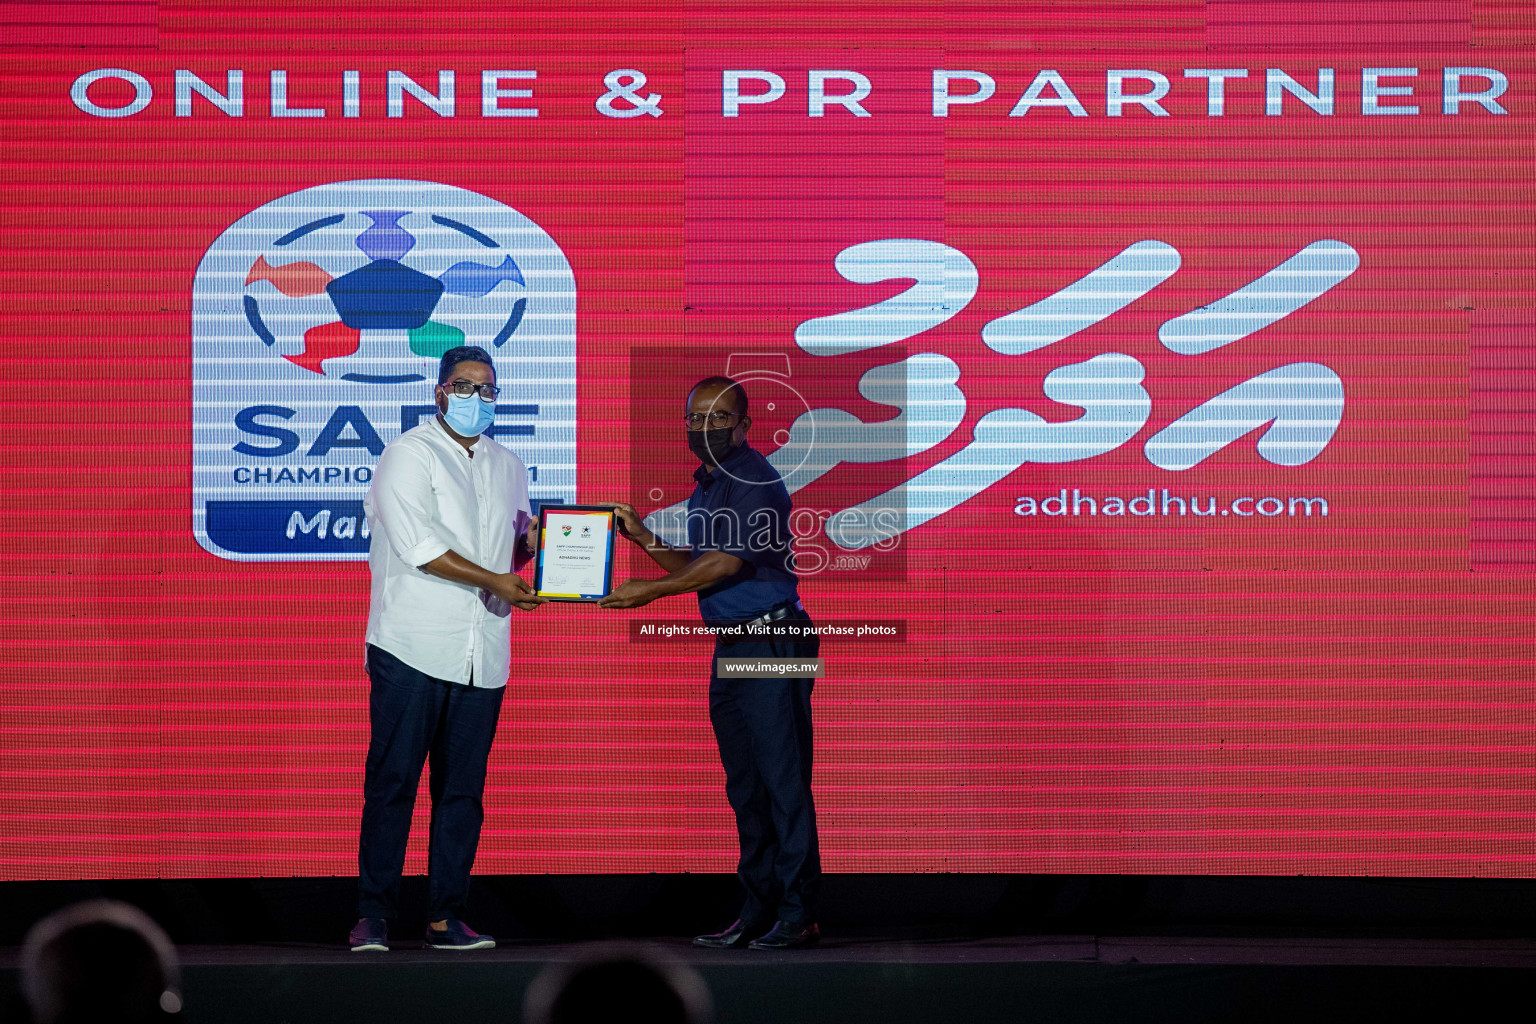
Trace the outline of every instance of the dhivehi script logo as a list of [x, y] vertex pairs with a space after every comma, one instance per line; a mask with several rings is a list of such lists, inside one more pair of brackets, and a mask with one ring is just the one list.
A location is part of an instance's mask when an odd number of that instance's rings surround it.
[[435, 413], [432, 396], [438, 357], [457, 345], [478, 345], [493, 353], [502, 393], [489, 434], [518, 453], [529, 468], [533, 503], [575, 499], [575, 282], [569, 264], [554, 238], [527, 217], [499, 201], [462, 188], [425, 181], [374, 179], [330, 183], [290, 193], [251, 211], [230, 225], [207, 249], [193, 282], [193, 526], [198, 542], [211, 553], [237, 561], [365, 559], [370, 541], [362, 503], [384, 444]]
[[[873, 463], [911, 458], [938, 446], [961, 428], [968, 410], [959, 364], [940, 352], [905, 353], [913, 340], [964, 311], [980, 290], [980, 271], [965, 253], [941, 242], [893, 237], [848, 246], [835, 257], [834, 270], [849, 282], [874, 285], [904, 279], [915, 282], [903, 292], [860, 308], [802, 321], [795, 330], [794, 343], [817, 361], [902, 343], [904, 355], [864, 371], [857, 389], [867, 400], [899, 409], [897, 416], [866, 422], [841, 407], [805, 409], [767, 457], [792, 494], [845, 463]], [[1045, 374], [1040, 389], [1052, 402], [1082, 410], [1082, 416], [1051, 421], [1026, 408], [1001, 407], [982, 414], [965, 444], [895, 488], [819, 519], [827, 538], [846, 551], [879, 548], [976, 497], [1026, 464], [1060, 464], [1090, 460], [1128, 444], [1149, 422], [1153, 408], [1143, 363], [1127, 353], [1105, 352], [1081, 362], [1058, 365]], [[1303, 466], [1324, 451], [1341, 423], [1345, 402], [1343, 379], [1328, 365], [1301, 361], [1283, 363], [1230, 386], [1185, 412], [1141, 443], [1148, 464], [1169, 474], [1186, 471], [1260, 429], [1255, 448], [1262, 459], [1281, 468]], [[1269, 271], [1212, 302], [1162, 322], [1156, 338], [1171, 353], [1194, 358], [1249, 337], [1302, 309], [1352, 275], [1360, 265], [1359, 253], [1343, 240], [1319, 239], [1290, 254]], [[1111, 318], [1175, 274], [1183, 262], [1178, 249], [1157, 239], [1144, 238], [1054, 293], [984, 324], [979, 340], [999, 356], [1030, 356]], [[671, 544], [687, 543], [686, 501], [649, 514], [645, 523]], [[796, 564], [802, 573], [816, 572], [802, 558]], [[1316, 499], [1299, 499], [1308, 510]], [[796, 532], [802, 542], [815, 535]]]

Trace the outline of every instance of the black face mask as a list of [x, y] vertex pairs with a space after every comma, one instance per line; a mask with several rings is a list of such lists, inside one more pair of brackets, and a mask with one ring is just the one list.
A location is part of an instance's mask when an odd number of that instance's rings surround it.
[[687, 440], [690, 451], [707, 467], [718, 467], [723, 460], [729, 456], [736, 446], [733, 440], [734, 427], [692, 431], [687, 431]]

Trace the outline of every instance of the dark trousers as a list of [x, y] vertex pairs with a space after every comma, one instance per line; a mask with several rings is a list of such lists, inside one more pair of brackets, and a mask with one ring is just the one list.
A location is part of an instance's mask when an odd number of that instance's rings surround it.
[[359, 854], [359, 917], [394, 918], [411, 821], [424, 761], [430, 758], [429, 790], [433, 801], [429, 840], [429, 921], [463, 917], [471, 872], [481, 832], [487, 761], [497, 726], [504, 688], [484, 689], [437, 679], [410, 667], [382, 649], [369, 644], [366, 661], [371, 681], [370, 702], [371, 740], [367, 757]]
[[[740, 918], [752, 927], [773, 922], [776, 918], [795, 925], [815, 922], [821, 872], [812, 788], [813, 740], [810, 701], [814, 678], [723, 678], [712, 668], [709, 696], [710, 715], [726, 776], [726, 791], [736, 819], [740, 848], [738, 875], [747, 894]], [[758, 640], [729, 644], [716, 642], [715, 657], [817, 657], [820, 641], [814, 640]]]

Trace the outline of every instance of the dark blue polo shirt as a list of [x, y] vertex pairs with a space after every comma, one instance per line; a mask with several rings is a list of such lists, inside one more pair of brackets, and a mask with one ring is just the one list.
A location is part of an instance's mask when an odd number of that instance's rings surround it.
[[722, 551], [739, 557], [744, 563], [738, 572], [698, 592], [701, 616], [710, 624], [731, 624], [756, 618], [774, 607], [797, 599], [797, 580], [792, 565], [789, 494], [778, 472], [748, 443], [741, 444], [712, 471], [701, 465], [695, 472], [696, 487], [688, 502], [687, 532], [690, 549], [697, 556], [708, 551]]

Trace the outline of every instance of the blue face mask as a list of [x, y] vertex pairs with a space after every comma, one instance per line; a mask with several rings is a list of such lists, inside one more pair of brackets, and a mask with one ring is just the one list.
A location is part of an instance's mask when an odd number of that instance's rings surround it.
[[495, 416], [495, 403], [482, 401], [477, 394], [463, 397], [449, 393], [444, 419], [453, 430], [462, 436], [471, 437], [479, 435], [493, 423]]

